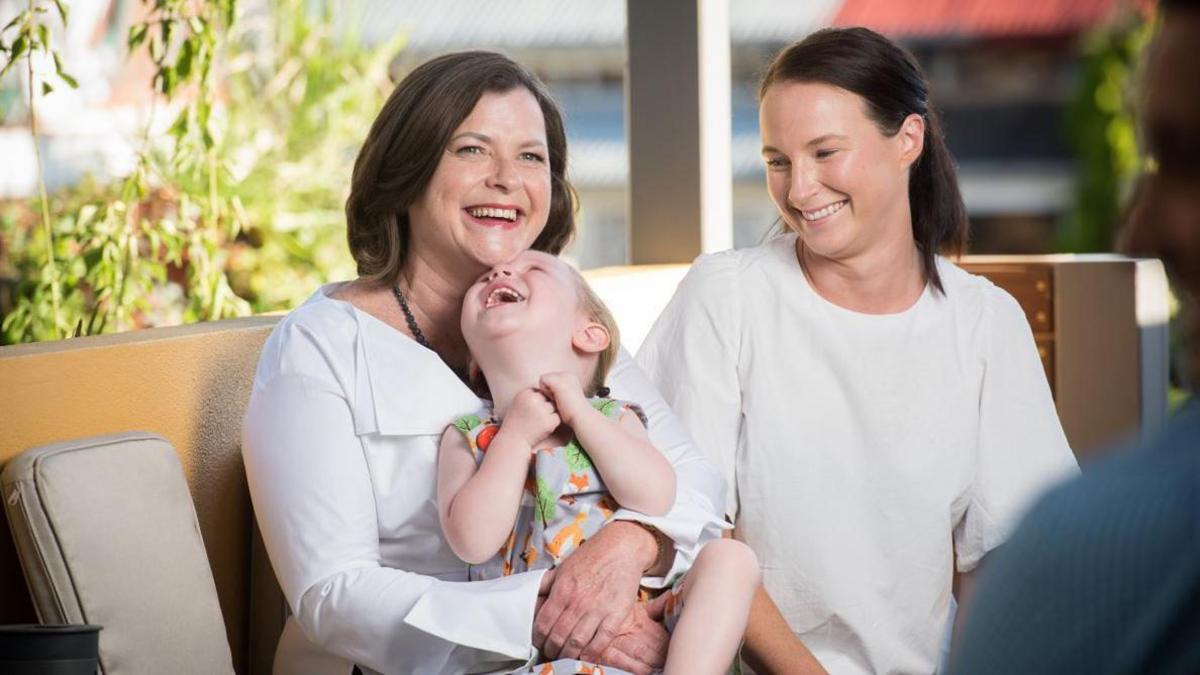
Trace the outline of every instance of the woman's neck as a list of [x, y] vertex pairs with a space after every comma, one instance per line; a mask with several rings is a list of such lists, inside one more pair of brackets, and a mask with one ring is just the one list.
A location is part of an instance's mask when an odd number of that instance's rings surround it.
[[926, 280], [921, 255], [912, 238], [908, 236], [884, 242], [858, 254], [840, 260], [819, 255], [803, 245], [803, 240], [798, 238], [796, 244], [796, 254], [805, 275], [814, 291], [830, 302], [845, 309], [866, 314], [892, 314], [902, 312], [915, 304], [925, 290]]
[[469, 361], [469, 352], [462, 335], [460, 323], [463, 297], [478, 275], [455, 273], [429, 265], [414, 255], [401, 270], [396, 282], [404, 296], [415, 321], [425, 339], [444, 361], [455, 368], [465, 369]]

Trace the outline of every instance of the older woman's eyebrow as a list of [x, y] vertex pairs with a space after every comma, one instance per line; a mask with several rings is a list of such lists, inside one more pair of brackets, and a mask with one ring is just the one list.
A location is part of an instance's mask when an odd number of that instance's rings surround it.
[[472, 138], [489, 144], [493, 141], [490, 137], [484, 134], [476, 132], [462, 132], [452, 137], [450, 140], [455, 141], [465, 137], [468, 138]]
[[[493, 140], [490, 136], [482, 133], [469, 131], [457, 134], [450, 139], [453, 142], [465, 137], [475, 139], [488, 144], [492, 144]], [[523, 142], [519, 147], [548, 147], [546, 142], [541, 139], [530, 139]]]

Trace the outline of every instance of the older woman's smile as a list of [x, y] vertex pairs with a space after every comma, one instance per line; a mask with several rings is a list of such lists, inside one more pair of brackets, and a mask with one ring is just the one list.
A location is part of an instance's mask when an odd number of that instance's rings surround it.
[[516, 206], [496, 204], [486, 204], [466, 207], [464, 210], [471, 219], [478, 224], [490, 227], [499, 227], [503, 229], [514, 229], [520, 224], [520, 220], [524, 215], [524, 210]]

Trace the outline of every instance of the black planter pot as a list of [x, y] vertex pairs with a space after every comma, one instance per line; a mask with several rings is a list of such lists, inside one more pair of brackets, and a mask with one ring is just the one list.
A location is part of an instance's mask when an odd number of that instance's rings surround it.
[[0, 671], [8, 675], [95, 675], [98, 667], [98, 638], [101, 627], [96, 625], [29, 625], [0, 626]]

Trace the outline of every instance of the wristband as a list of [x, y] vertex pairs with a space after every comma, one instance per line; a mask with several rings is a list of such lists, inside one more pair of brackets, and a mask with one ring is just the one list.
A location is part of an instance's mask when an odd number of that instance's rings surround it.
[[648, 567], [643, 570], [643, 574], [657, 567], [665, 559], [669, 552], [673, 554], [673, 541], [659, 530], [651, 525], [643, 523], [637, 523], [653, 536], [657, 547], [655, 558]]

